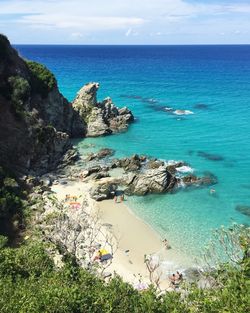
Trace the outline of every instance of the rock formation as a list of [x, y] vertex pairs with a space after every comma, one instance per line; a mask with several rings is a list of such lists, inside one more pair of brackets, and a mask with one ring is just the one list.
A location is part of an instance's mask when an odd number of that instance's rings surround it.
[[69, 161], [70, 153], [67, 158], [64, 156], [67, 151], [72, 148], [69, 138], [73, 135], [83, 135], [84, 131], [84, 126], [76, 112], [74, 112], [70, 104], [59, 92], [54, 75], [44, 66], [35, 62], [25, 61], [18, 54], [11, 46], [6, 36], [0, 35], [0, 146], [0, 164], [5, 167], [19, 174], [36, 174], [40, 175], [53, 169], [63, 161], [63, 159]]
[[124, 130], [128, 127], [128, 123], [134, 120], [133, 114], [130, 110], [125, 107], [120, 109], [115, 106], [110, 98], [106, 98], [101, 102], [97, 102], [97, 91], [99, 87], [99, 83], [89, 83], [81, 88], [77, 95], [76, 99], [73, 101], [72, 105], [76, 112], [78, 112], [81, 118], [84, 122], [87, 128], [86, 132], [86, 136], [90, 137], [94, 137], [102, 135], [106, 135]]
[[141, 195], [145, 195], [149, 193], [161, 193], [169, 191], [173, 189], [176, 184], [177, 180], [167, 169], [165, 165], [158, 168], [145, 170], [143, 173], [136, 174], [132, 177], [128, 183], [126, 190], [126, 194]]
[[105, 148], [100, 150], [96, 153], [90, 153], [87, 158], [86, 160], [89, 161], [95, 160], [99, 160], [113, 155], [115, 151], [113, 149]]
[[99, 85], [95, 83], [88, 84], [81, 89], [72, 106], [59, 91], [55, 77], [46, 67], [38, 63], [22, 59], [11, 46], [8, 40], [4, 35], [0, 35], [0, 165], [10, 169], [18, 174], [24, 174], [41, 175], [56, 168], [60, 164], [67, 164], [76, 159], [78, 155], [72, 149], [70, 138], [74, 137], [97, 136], [107, 134], [125, 129], [134, 116], [127, 108], [118, 109], [109, 98], [100, 103], [97, 102], [96, 95]]
[[[130, 157], [119, 159], [114, 159], [106, 160], [106, 165], [105, 172], [102, 167], [97, 165], [98, 158], [94, 158], [93, 161], [95, 165], [86, 170], [82, 174], [84, 179], [88, 181], [90, 180], [95, 182], [94, 186], [91, 191], [91, 196], [98, 201], [111, 198], [114, 196], [114, 190], [117, 189], [122, 188], [127, 195], [143, 195], [155, 193], [164, 193], [176, 191], [180, 187], [199, 187], [212, 185], [217, 183], [217, 178], [211, 173], [205, 171], [204, 176], [200, 177], [190, 174], [179, 173], [176, 169], [187, 164], [183, 162], [176, 162], [171, 165], [164, 161], [136, 154]], [[120, 177], [112, 177], [110, 170], [115, 168], [121, 168], [126, 172], [121, 172]], [[106, 156], [107, 159], [110, 156]]]

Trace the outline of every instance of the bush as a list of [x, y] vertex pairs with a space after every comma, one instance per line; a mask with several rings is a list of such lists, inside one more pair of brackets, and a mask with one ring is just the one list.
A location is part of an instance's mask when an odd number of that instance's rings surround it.
[[20, 230], [20, 226], [24, 226], [27, 218], [27, 210], [25, 206], [25, 200], [26, 196], [25, 192], [19, 184], [12, 174], [9, 173], [0, 166], [0, 235], [8, 235], [9, 239], [9, 242], [15, 241], [18, 238]]
[[31, 73], [32, 82], [33, 92], [41, 94], [41, 95], [44, 99], [48, 94], [56, 85], [56, 80], [54, 75], [43, 65], [33, 61], [26, 61], [26, 63]]
[[30, 86], [28, 81], [24, 78], [20, 76], [10, 76], [8, 80], [10, 87], [10, 96], [11, 102], [15, 110], [15, 111], [18, 115], [22, 115], [23, 114], [25, 110], [24, 105], [25, 103], [28, 99], [30, 95]]
[[41, 244], [33, 243], [15, 249], [5, 248], [0, 249], [0, 301], [1, 313], [38, 313], [42, 312], [55, 313], [93, 313], [97, 312], [132, 313], [190, 313], [199, 312], [208, 313], [231, 312], [244, 313], [248, 311], [249, 305], [249, 274], [246, 270], [248, 266], [245, 258], [240, 268], [223, 265], [215, 275], [217, 286], [211, 289], [199, 289], [195, 286], [186, 288], [185, 296], [175, 292], [168, 292], [159, 296], [153, 288], [141, 293], [133, 289], [131, 285], [124, 283], [120, 277], [113, 278], [109, 283], [105, 283], [100, 279], [84, 269], [80, 268], [73, 262], [67, 260], [64, 267], [60, 269], [55, 269], [52, 262]]

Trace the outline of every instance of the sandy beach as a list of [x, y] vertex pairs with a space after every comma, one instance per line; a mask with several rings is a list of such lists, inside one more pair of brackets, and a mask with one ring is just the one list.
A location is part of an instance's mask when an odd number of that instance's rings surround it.
[[119, 269], [118, 273], [126, 280], [133, 281], [135, 277], [133, 276], [140, 274], [147, 279], [148, 275], [144, 261], [144, 255], [155, 254], [159, 252], [163, 252], [165, 249], [161, 239], [156, 232], [132, 213], [124, 203], [116, 203], [112, 200], [106, 200], [98, 203], [98, 207], [100, 208], [100, 215], [101, 219], [104, 223], [108, 223], [112, 225], [111, 230], [115, 235], [118, 241], [118, 246], [112, 266], [115, 270]]
[[[88, 191], [91, 185], [80, 181], [70, 182], [65, 185], [58, 184], [52, 186], [52, 190], [60, 201], [65, 199], [65, 196], [69, 194], [77, 196], [80, 203], [83, 194], [85, 201], [88, 196], [88, 202], [91, 210], [99, 215], [102, 224], [106, 230], [113, 234], [117, 242], [117, 248], [114, 252], [112, 263], [108, 268], [108, 272], [115, 272], [123, 278], [124, 280], [133, 284], [137, 284], [141, 279], [143, 282], [150, 283], [149, 274], [144, 261], [144, 255], [153, 255], [157, 258], [165, 261], [169, 259], [168, 255], [174, 252], [170, 250], [167, 250], [159, 235], [148, 225], [139, 218], [127, 207], [126, 202], [114, 202], [114, 200], [106, 200], [98, 202], [92, 199], [88, 195]], [[162, 272], [161, 286], [166, 289], [169, 285], [168, 276], [174, 268], [169, 267], [165, 272]]]

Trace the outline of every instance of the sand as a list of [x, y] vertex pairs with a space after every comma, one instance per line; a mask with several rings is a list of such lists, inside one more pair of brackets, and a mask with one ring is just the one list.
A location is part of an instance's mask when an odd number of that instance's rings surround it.
[[105, 200], [98, 203], [100, 210], [100, 218], [104, 223], [108, 223], [112, 225], [111, 230], [115, 235], [118, 241], [118, 249], [116, 252], [112, 267], [115, 269], [120, 268], [120, 274], [124, 279], [129, 281], [134, 280], [135, 276], [141, 275], [147, 279], [148, 275], [144, 261], [144, 256], [150, 254], [154, 254], [165, 249], [161, 239], [156, 232], [132, 213], [124, 203], [116, 203], [112, 200]]
[[[161, 258], [167, 259], [170, 250], [166, 250], [161, 237], [152, 228], [140, 219], [127, 207], [126, 202], [119, 203], [115, 203], [114, 200], [106, 200], [99, 202], [92, 200], [88, 195], [88, 191], [91, 186], [92, 185], [79, 181], [61, 185], [53, 185], [52, 188], [59, 200], [63, 200], [67, 194], [79, 196], [78, 202], [84, 193], [84, 198], [88, 197], [90, 208], [99, 214], [102, 223], [106, 229], [114, 235], [117, 240], [118, 247], [114, 254], [113, 260], [111, 265], [107, 270], [112, 273], [116, 272], [120, 276], [126, 281], [132, 284], [138, 284], [139, 280], [149, 283], [149, 273], [144, 262], [144, 255], [161, 255]], [[162, 285], [166, 288], [169, 284], [168, 276], [169, 272], [162, 276]]]

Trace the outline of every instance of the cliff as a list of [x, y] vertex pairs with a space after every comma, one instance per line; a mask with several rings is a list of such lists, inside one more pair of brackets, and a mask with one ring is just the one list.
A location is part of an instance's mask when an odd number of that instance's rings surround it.
[[58, 89], [55, 77], [46, 67], [37, 63], [23, 60], [11, 46], [6, 36], [0, 35], [0, 164], [7, 168], [11, 168], [14, 172], [21, 173], [41, 174], [55, 168], [60, 162], [66, 153], [71, 147], [69, 136], [84, 135], [84, 125], [81, 121], [78, 115], [72, 108], [68, 101], [61, 95]]
[[96, 136], [109, 134], [117, 130], [125, 129], [129, 121], [133, 120], [132, 114], [127, 108], [117, 109], [110, 99], [98, 104], [96, 99], [97, 83], [88, 84], [80, 90], [73, 105], [67, 101], [59, 91], [55, 77], [45, 66], [32, 61], [23, 60], [12, 46], [6, 37], [0, 34], [0, 165], [10, 169], [19, 174], [25, 174], [40, 175], [56, 168], [62, 161], [67, 163], [76, 158], [76, 153], [72, 153], [70, 138], [75, 137]]

